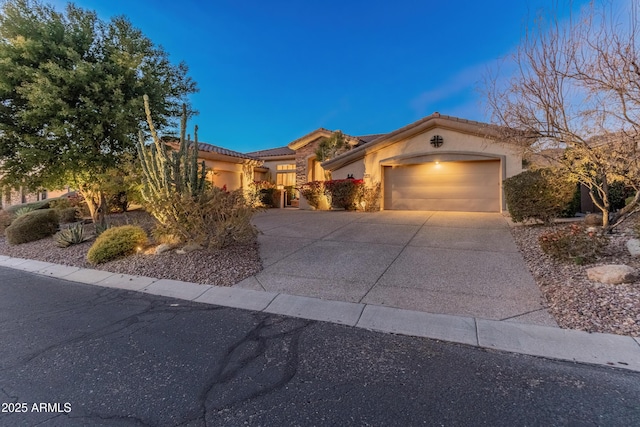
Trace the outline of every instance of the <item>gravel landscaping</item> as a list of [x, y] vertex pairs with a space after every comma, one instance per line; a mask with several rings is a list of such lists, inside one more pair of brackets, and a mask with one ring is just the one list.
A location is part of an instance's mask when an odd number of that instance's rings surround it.
[[550, 311], [560, 327], [564, 328], [632, 336], [636, 337], [640, 336], [640, 280], [625, 284], [611, 285], [593, 282], [588, 279], [586, 270], [595, 266], [609, 264], [624, 264], [635, 269], [640, 268], [640, 260], [631, 256], [625, 246], [627, 240], [634, 237], [632, 230], [624, 228], [609, 236], [609, 243], [604, 254], [594, 263], [581, 266], [573, 264], [557, 262], [542, 251], [538, 243], [538, 236], [544, 232], [549, 231], [551, 227], [518, 225], [511, 229], [517, 244], [530, 270], [548, 303]]
[[[625, 284], [609, 285], [592, 282], [587, 277], [586, 270], [594, 266], [608, 264], [624, 264], [640, 270], [640, 261], [629, 254], [625, 246], [626, 241], [634, 236], [631, 230], [624, 228], [611, 235], [605, 254], [594, 263], [582, 266], [558, 262], [542, 252], [538, 243], [538, 236], [550, 228], [542, 226], [518, 225], [510, 228], [525, 261], [548, 303], [550, 311], [560, 327], [595, 332], [610, 333], [640, 337], [640, 280]], [[52, 238], [14, 246], [7, 245], [4, 237], [0, 237], [0, 254], [86, 268], [91, 268], [119, 273], [178, 280], [222, 286], [230, 286], [262, 270], [257, 241], [250, 244], [233, 246], [220, 250], [201, 250], [180, 254], [174, 250], [158, 255], [152, 254], [154, 248], [149, 248], [146, 252], [95, 266], [86, 262], [86, 254], [93, 241], [65, 248], [57, 247]], [[109, 216], [109, 222], [114, 225], [129, 224], [140, 225], [149, 232], [156, 222], [142, 210]]]
[[[72, 266], [102, 270], [110, 272], [184, 281], [221, 286], [230, 286], [260, 271], [262, 266], [256, 241], [250, 244], [230, 246], [222, 250], [201, 250], [180, 254], [173, 250], [157, 255], [149, 253], [141, 253], [95, 266], [87, 262], [86, 255], [94, 240], [64, 248], [58, 248], [51, 237], [33, 242], [12, 246], [7, 244], [3, 236], [0, 240], [0, 254], [9, 256], [43, 261]], [[150, 232], [156, 221], [144, 211], [133, 211], [129, 213], [109, 215], [109, 224], [114, 225], [130, 224], [139, 225]], [[152, 248], [145, 252], [152, 252]], [[88, 230], [93, 227], [88, 225]]]

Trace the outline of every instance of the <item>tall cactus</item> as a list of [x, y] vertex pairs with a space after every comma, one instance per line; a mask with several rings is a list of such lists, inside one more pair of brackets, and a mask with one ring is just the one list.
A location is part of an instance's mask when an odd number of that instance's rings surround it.
[[[147, 121], [154, 144], [149, 147], [145, 144], [142, 131], [139, 132], [139, 141], [137, 147], [138, 155], [141, 163], [145, 181], [142, 193], [145, 200], [151, 204], [160, 200], [168, 200], [174, 195], [187, 195], [196, 198], [203, 194], [206, 180], [206, 170], [204, 161], [198, 163], [198, 146], [197, 125], [194, 134], [194, 142], [190, 143], [186, 137], [187, 116], [186, 105], [183, 104], [181, 124], [179, 149], [169, 152], [164, 142], [159, 138], [152, 120], [148, 96], [144, 95], [144, 105]], [[166, 212], [156, 215], [160, 222], [164, 222], [162, 217], [170, 213]]]

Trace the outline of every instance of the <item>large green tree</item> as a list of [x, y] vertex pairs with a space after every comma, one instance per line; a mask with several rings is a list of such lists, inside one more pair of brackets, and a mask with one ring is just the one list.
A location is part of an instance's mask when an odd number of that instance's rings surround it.
[[86, 199], [94, 221], [104, 223], [105, 199], [101, 186], [114, 168], [118, 168], [126, 153], [134, 153], [138, 131], [144, 119], [143, 94], [148, 94], [154, 121], [159, 128], [173, 125], [171, 118], [179, 116], [187, 95], [196, 91], [196, 85], [187, 75], [187, 66], [183, 63], [172, 65], [165, 50], [156, 45], [124, 17], [116, 17], [104, 22], [93, 12], [68, 4], [64, 12], [58, 12], [52, 7], [32, 0], [6, 0], [0, 10], [0, 173], [3, 185], [53, 188], [68, 184], [77, 189]]

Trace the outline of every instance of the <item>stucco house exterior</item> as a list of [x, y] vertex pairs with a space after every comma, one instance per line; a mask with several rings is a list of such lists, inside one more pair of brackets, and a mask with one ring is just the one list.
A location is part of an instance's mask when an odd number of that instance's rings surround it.
[[522, 172], [522, 152], [516, 145], [499, 142], [499, 129], [490, 125], [436, 113], [368, 142], [325, 162], [321, 166], [332, 173], [332, 179], [343, 179], [349, 176], [362, 179], [368, 184], [381, 183], [382, 189], [381, 209], [493, 212], [501, 212], [506, 209], [502, 186], [503, 180]]
[[[502, 181], [522, 171], [522, 152], [516, 145], [498, 142], [500, 136], [498, 128], [487, 124], [435, 113], [387, 134], [356, 136], [345, 135], [350, 149], [332, 159], [321, 163], [316, 160], [315, 152], [321, 140], [330, 137], [333, 132], [322, 127], [291, 142], [287, 146], [246, 153], [263, 161], [263, 171], [259, 178], [281, 185], [293, 185], [299, 187], [309, 181], [323, 180], [329, 171], [332, 179], [344, 179], [351, 177], [364, 180], [366, 185], [381, 184], [382, 192], [381, 209], [501, 212], [506, 209], [502, 188]], [[303, 208], [307, 205], [301, 199], [299, 207]]]
[[[230, 191], [247, 188], [255, 179], [256, 174], [266, 173], [267, 171], [262, 165], [262, 160], [256, 157], [207, 143], [198, 142], [198, 158], [200, 161], [204, 160], [207, 171], [207, 181], [213, 185], [221, 188], [225, 188]], [[166, 144], [173, 149], [179, 149], [179, 141], [171, 141]]]
[[[255, 181], [265, 181], [294, 193], [306, 182], [350, 178], [361, 179], [369, 186], [381, 184], [381, 210], [423, 210], [501, 212], [506, 209], [502, 187], [503, 180], [522, 172], [522, 152], [516, 145], [500, 142], [499, 129], [491, 125], [436, 113], [389, 133], [355, 136], [344, 134], [348, 147], [344, 152], [325, 162], [318, 162], [315, 153], [321, 141], [332, 136], [333, 130], [319, 128], [281, 147], [244, 153], [205, 143], [198, 143], [199, 159], [204, 160], [209, 171], [207, 178], [213, 185], [231, 190], [246, 189]], [[304, 199], [296, 194], [286, 199], [286, 205], [309, 208]], [[168, 141], [168, 145], [177, 147], [176, 141]]]

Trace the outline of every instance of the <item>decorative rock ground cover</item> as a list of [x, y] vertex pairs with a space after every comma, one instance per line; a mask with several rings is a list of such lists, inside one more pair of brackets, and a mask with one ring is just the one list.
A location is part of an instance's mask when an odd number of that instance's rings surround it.
[[549, 305], [549, 310], [560, 327], [595, 332], [610, 333], [640, 337], [640, 281], [637, 276], [632, 282], [614, 285], [600, 283], [589, 279], [587, 272], [590, 268], [611, 264], [629, 266], [636, 272], [640, 271], [640, 259], [631, 255], [626, 247], [626, 242], [635, 236], [629, 228], [624, 228], [611, 235], [605, 253], [594, 263], [582, 266], [557, 262], [542, 251], [538, 243], [538, 235], [549, 231], [550, 227], [517, 225], [511, 229], [517, 244], [523, 257]]

